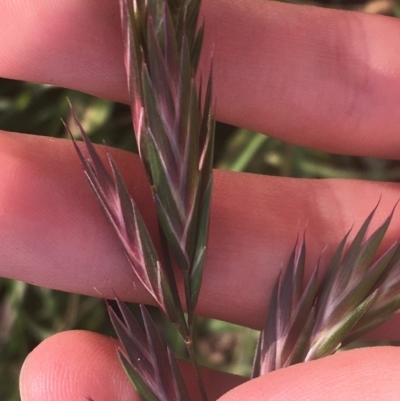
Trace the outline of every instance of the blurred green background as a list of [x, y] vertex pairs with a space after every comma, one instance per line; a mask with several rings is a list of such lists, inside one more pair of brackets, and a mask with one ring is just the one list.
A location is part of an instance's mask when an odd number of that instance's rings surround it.
[[[110, 335], [114, 334], [102, 300], [36, 287], [20, 282], [0, 278], [0, 400], [9, 401], [19, 400], [18, 383], [19, 372], [24, 359], [29, 352], [44, 339], [62, 330], [77, 329], [91, 330]], [[67, 137], [60, 119], [69, 120], [69, 110], [66, 97], [70, 99], [92, 141], [136, 152], [136, 146], [132, 132], [129, 107], [57, 87], [0, 79], [0, 129], [56, 137]], [[292, 145], [267, 136], [222, 124], [217, 124], [215, 168], [283, 176], [325, 178], [334, 177], [389, 181], [400, 181], [400, 163], [395, 161], [335, 155]], [[215, 320], [200, 318], [197, 323], [198, 345], [203, 363], [216, 368], [243, 375], [250, 375], [254, 348], [258, 333], [254, 331]], [[400, 7], [394, 1], [384, 0], [363, 1], [329, 0], [318, 5], [359, 10], [396, 16], [400, 16]], [[178, 353], [184, 352], [176, 340], [173, 346]]]

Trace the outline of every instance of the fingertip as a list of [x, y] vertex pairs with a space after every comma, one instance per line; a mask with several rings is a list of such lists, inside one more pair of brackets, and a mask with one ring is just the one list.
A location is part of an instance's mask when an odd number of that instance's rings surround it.
[[139, 401], [138, 397], [122, 369], [116, 356], [116, 342], [98, 334], [81, 331], [70, 331], [57, 334], [44, 341], [30, 353], [23, 365], [20, 376], [20, 392], [22, 401], [68, 401], [85, 400], [89, 397], [96, 401], [124, 400]]
[[321, 400], [327, 401], [346, 400], [399, 400], [400, 384], [398, 380], [398, 368], [400, 361], [400, 349], [393, 347], [375, 347], [373, 348], [364, 348], [345, 352], [315, 361], [295, 365], [288, 368], [279, 370], [250, 381], [232, 390], [221, 397], [219, 401], [259, 401], [268, 400], [281, 401], [302, 400], [306, 401]]

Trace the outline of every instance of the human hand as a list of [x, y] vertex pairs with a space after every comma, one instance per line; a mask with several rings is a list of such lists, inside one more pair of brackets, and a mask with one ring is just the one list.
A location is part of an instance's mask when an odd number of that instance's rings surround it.
[[[400, 92], [396, 79], [399, 72], [398, 20], [254, 0], [208, 1], [204, 5], [207, 20], [206, 55], [215, 41], [214, 62], [215, 91], [218, 101], [217, 119], [274, 135], [295, 143], [340, 153], [397, 158], [399, 115], [397, 108]], [[208, 260], [198, 311], [201, 315], [214, 317], [255, 328], [262, 327], [272, 286], [294, 243], [298, 231], [307, 224], [309, 266], [313, 267], [322, 249], [328, 245], [322, 261], [323, 266], [346, 231], [364, 220], [382, 194], [382, 200], [375, 220], [377, 224], [385, 218], [399, 197], [398, 185], [338, 180], [296, 180], [216, 171]], [[2, 133], [0, 181], [0, 275], [39, 285], [96, 296], [95, 288], [107, 296], [112, 296], [111, 288], [122, 298], [129, 301], [152, 302], [138, 282], [133, 293], [130, 271], [118, 246], [88, 187], [71, 144], [66, 141]], [[60, 3], [44, 0], [22, 5], [10, 2], [0, 16], [1, 51], [0, 76], [65, 86], [115, 100], [128, 101], [122, 57], [118, 3], [110, 0]], [[24, 401], [45, 400], [76, 400], [88, 395], [97, 401], [135, 398], [116, 357], [114, 341], [92, 333], [66, 332], [47, 340], [28, 357], [21, 374], [21, 393]], [[278, 371], [242, 385], [224, 396], [220, 400], [307, 399], [398, 398], [397, 369], [400, 357], [397, 349], [378, 348], [358, 350]], [[150, 195], [138, 160], [133, 156], [115, 150], [116, 160], [150, 226], [155, 227], [154, 217], [148, 207]], [[208, 372], [205, 379], [210, 389], [210, 398], [214, 399], [244, 381], [240, 378]], [[374, 338], [398, 339], [398, 319], [375, 332]], [[386, 240], [387, 245], [395, 240], [399, 225], [395, 218]], [[326, 388], [336, 389], [327, 394]]]

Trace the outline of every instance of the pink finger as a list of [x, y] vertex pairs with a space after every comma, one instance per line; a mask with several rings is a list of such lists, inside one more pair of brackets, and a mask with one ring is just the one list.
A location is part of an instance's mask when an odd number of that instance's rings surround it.
[[[28, 356], [21, 371], [20, 384], [21, 397], [22, 401], [69, 401], [84, 400], [87, 396], [96, 401], [139, 401], [140, 399], [135, 392], [127, 378], [121, 366], [117, 356], [116, 348], [118, 344], [115, 340], [94, 333], [79, 331], [72, 331], [58, 334], [43, 342]], [[227, 391], [236, 386], [243, 383], [244, 379], [240, 377], [204, 369], [203, 376], [208, 392], [210, 400], [215, 400]], [[182, 363], [182, 371], [193, 401], [201, 401], [197, 392], [197, 384], [191, 367], [187, 363]]]
[[[353, 235], [382, 196], [371, 231], [383, 222], [399, 198], [399, 185], [393, 184], [340, 180], [298, 180], [216, 171], [211, 220], [210, 239], [203, 286], [198, 307], [199, 314], [257, 328], [263, 326], [271, 290], [280, 270], [285, 266], [298, 234], [306, 230], [307, 250], [307, 276], [311, 272], [322, 253], [321, 266], [322, 272], [345, 233], [354, 225]], [[117, 293], [119, 297], [136, 302], [152, 302], [130, 270], [123, 254], [85, 179], [76, 154], [70, 141], [3, 133], [0, 137], [0, 276], [23, 280], [33, 284], [90, 295], [112, 297]], [[143, 170], [136, 156], [121, 151], [111, 150], [132, 194], [156, 239], [156, 226], [150, 191], [145, 181]], [[382, 249], [392, 244], [398, 237], [400, 222], [397, 210]], [[398, 338], [398, 318], [390, 330], [386, 329], [384, 337]]]
[[[204, 55], [214, 52], [215, 94], [218, 100], [217, 118], [222, 121], [270, 134], [294, 143], [340, 153], [398, 158], [400, 115], [397, 106], [400, 102], [400, 46], [399, 42], [400, 24], [396, 19], [351, 12], [254, 0], [205, 0], [203, 7], [207, 25]], [[33, 2], [8, 2], [0, 16], [0, 36], [2, 40], [0, 56], [0, 76], [64, 86], [119, 101], [128, 101], [122, 54], [118, 1], [97, 0], [60, 2], [44, 0]], [[205, 69], [209, 64], [209, 57], [205, 56], [202, 64]]]

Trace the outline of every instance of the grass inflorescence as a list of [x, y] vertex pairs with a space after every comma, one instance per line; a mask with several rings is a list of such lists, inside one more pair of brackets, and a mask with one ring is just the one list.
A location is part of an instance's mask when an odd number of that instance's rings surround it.
[[[112, 157], [108, 156], [111, 174], [104, 165], [75, 115], [73, 117], [85, 142], [87, 157], [74, 142], [89, 182], [104, 212], [122, 245], [130, 265], [159, 308], [181, 335], [196, 374], [202, 400], [208, 399], [200, 374], [194, 343], [194, 314], [200, 291], [207, 243], [211, 197], [214, 124], [211, 73], [205, 89], [196, 87], [196, 74], [201, 52], [204, 24], [198, 25], [200, 0], [159, 0], [152, 2], [144, 0], [120, 0], [128, 88], [130, 93], [133, 125], [139, 152], [151, 188], [158, 217], [162, 255], [158, 254], [138, 209], [127, 189]], [[393, 214], [371, 235], [364, 239], [375, 209], [366, 220], [351, 243], [347, 245], [348, 233], [340, 244], [319, 285], [317, 266], [304, 288], [303, 280], [306, 258], [304, 237], [294, 248], [284, 275], [278, 277], [271, 299], [265, 328], [260, 335], [253, 365], [253, 377], [295, 364], [330, 355], [389, 319], [400, 308], [400, 301], [396, 294], [400, 285], [398, 277], [400, 250], [397, 242], [375, 261], [375, 255], [388, 228]], [[109, 306], [111, 320], [123, 347], [118, 354], [125, 371], [143, 400], [190, 400], [176, 360], [170, 348], [160, 336], [146, 308], [141, 306], [143, 329], [128, 309], [117, 297], [118, 314]], [[178, 292], [173, 265], [178, 267], [183, 277], [185, 300], [182, 305]]]

